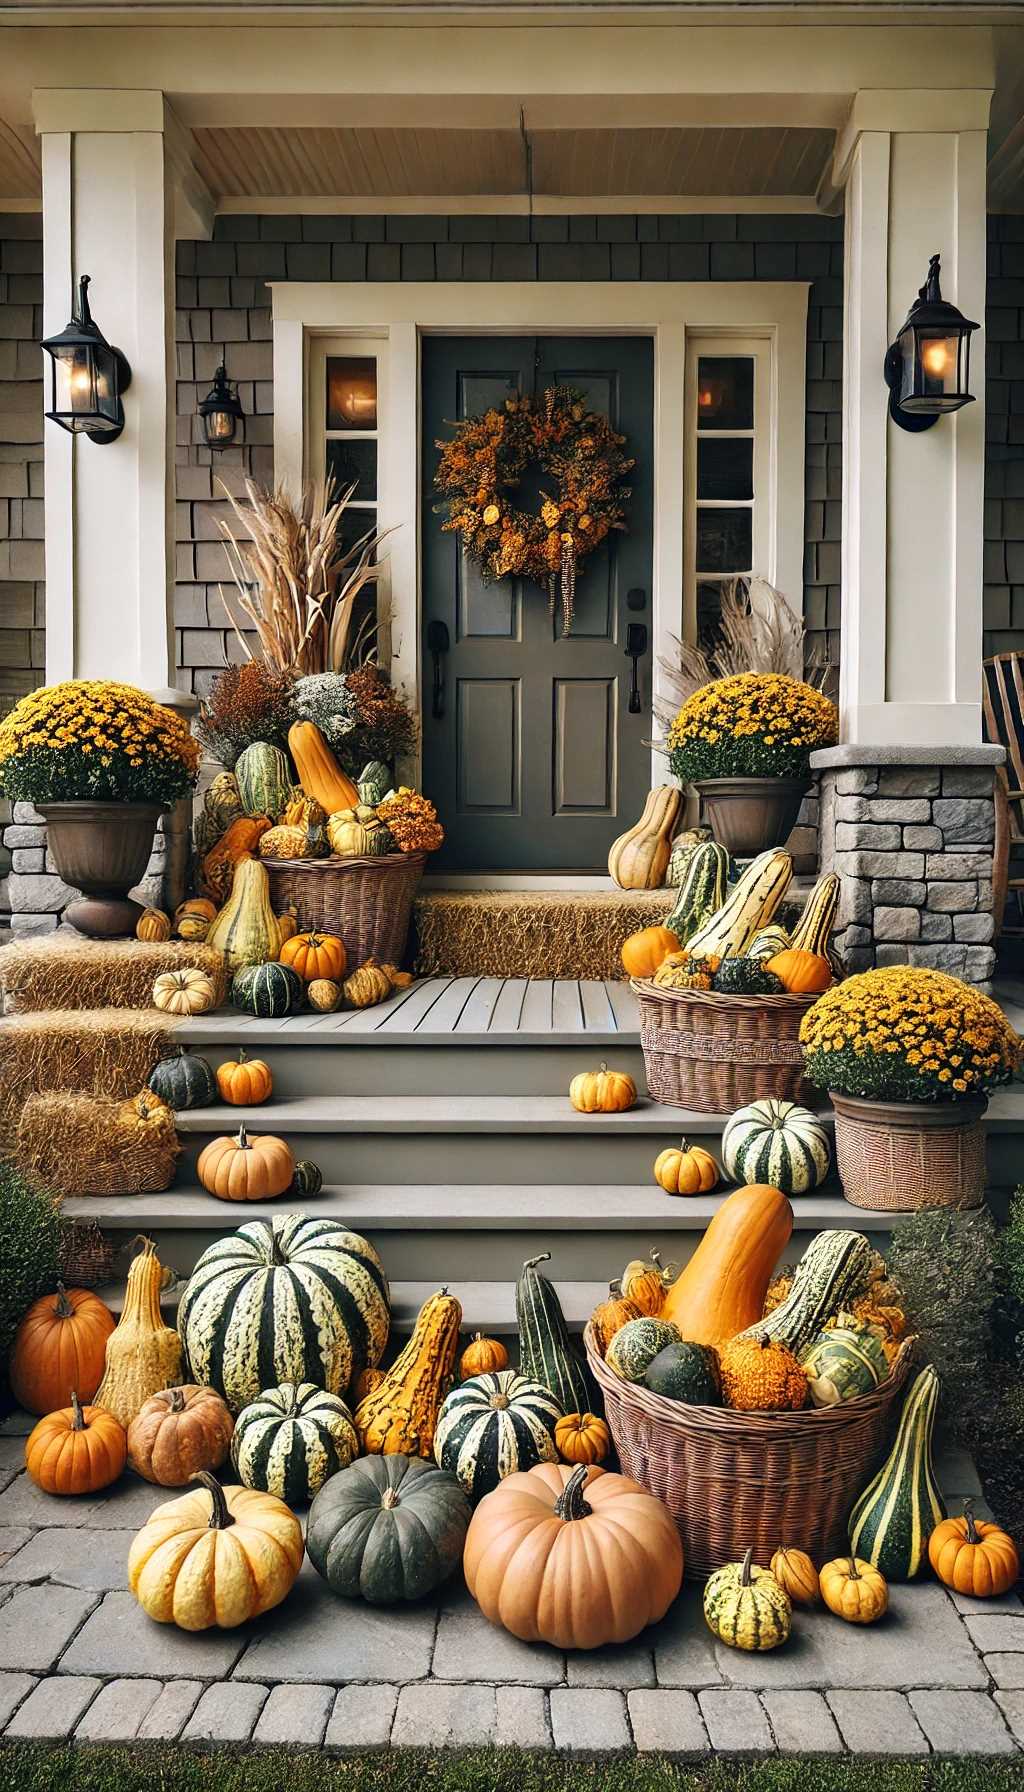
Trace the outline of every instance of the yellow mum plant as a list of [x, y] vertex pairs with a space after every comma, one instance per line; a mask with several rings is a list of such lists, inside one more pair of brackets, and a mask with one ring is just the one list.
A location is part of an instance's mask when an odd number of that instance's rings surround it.
[[858, 974], [831, 988], [806, 1013], [800, 1031], [808, 1077], [819, 1086], [845, 1096], [914, 1102], [949, 1101], [980, 1095], [1010, 1080], [1020, 1065], [1022, 1043], [996, 1003], [975, 988], [939, 971], [913, 967], [890, 967]]
[[196, 783], [201, 750], [182, 718], [134, 686], [108, 681], [70, 681], [37, 690], [22, 699], [0, 725], [0, 787], [11, 800], [38, 801], [83, 800], [171, 803]]
[[786, 674], [746, 672], [712, 681], [699, 689], [682, 705], [670, 727], [667, 742], [672, 771], [683, 781], [730, 776], [803, 777], [809, 773], [809, 753], [834, 744], [838, 737], [838, 711], [830, 699], [813, 687]]

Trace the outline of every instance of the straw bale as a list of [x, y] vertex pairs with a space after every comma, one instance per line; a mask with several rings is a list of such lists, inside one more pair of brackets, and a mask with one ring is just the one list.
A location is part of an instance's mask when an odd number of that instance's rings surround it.
[[226, 976], [223, 954], [201, 942], [144, 942], [133, 939], [91, 940], [68, 928], [47, 935], [15, 940], [0, 951], [0, 988], [7, 1013], [49, 1012], [55, 1010], [152, 1009], [152, 986], [160, 973], [190, 967], [201, 969], [215, 981], [218, 1005], [226, 999]]
[[416, 969], [421, 976], [480, 976], [514, 978], [599, 980], [622, 978], [621, 946], [631, 932], [663, 922], [678, 892], [672, 890], [575, 892], [509, 891], [432, 892], [419, 896], [414, 909], [418, 951]]
[[20, 1110], [30, 1095], [58, 1090], [123, 1099], [143, 1088], [155, 1063], [168, 1052], [177, 1022], [174, 1017], [152, 1008], [140, 1014], [120, 1007], [85, 1012], [61, 1011], [9, 1016], [0, 1021], [0, 1151], [9, 1152], [15, 1148]]
[[49, 1092], [32, 1094], [24, 1103], [18, 1125], [16, 1160], [30, 1179], [63, 1195], [119, 1195], [165, 1191], [172, 1183], [180, 1147], [171, 1110], [155, 1104], [144, 1119], [126, 1111], [126, 1103], [77, 1093]]

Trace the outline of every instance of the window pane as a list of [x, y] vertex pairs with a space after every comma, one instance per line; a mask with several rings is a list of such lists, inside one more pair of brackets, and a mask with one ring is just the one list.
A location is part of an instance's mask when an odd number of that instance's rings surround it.
[[327, 442], [326, 462], [328, 475], [333, 475], [335, 485], [342, 493], [354, 484], [353, 498], [372, 501], [377, 495], [377, 444], [376, 440], [336, 441]]
[[749, 438], [710, 438], [698, 439], [698, 463], [697, 494], [700, 499], [719, 499], [744, 500], [753, 498], [752, 468], [753, 462], [753, 441]]
[[723, 573], [750, 571], [752, 560], [752, 512], [748, 509], [727, 510], [701, 508], [697, 513], [696, 569], [698, 573]]
[[718, 583], [702, 582], [697, 585], [696, 599], [697, 613], [697, 638], [700, 645], [706, 648], [710, 646], [714, 638], [720, 618], [721, 610], [721, 587]]
[[698, 426], [699, 430], [753, 429], [754, 361], [751, 356], [701, 356], [698, 361], [697, 399], [698, 409]]
[[[338, 534], [339, 541], [346, 550], [362, 540], [368, 533], [372, 534], [378, 527], [376, 508], [355, 508], [348, 506], [343, 514]], [[373, 554], [370, 558], [375, 560], [377, 556]]]
[[375, 358], [328, 357], [326, 364], [326, 425], [329, 430], [371, 430], [377, 427], [377, 367]]

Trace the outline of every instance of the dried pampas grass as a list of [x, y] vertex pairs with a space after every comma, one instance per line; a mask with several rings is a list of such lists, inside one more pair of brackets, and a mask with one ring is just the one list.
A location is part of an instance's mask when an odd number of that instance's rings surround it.
[[673, 637], [676, 659], [660, 658], [659, 663], [670, 695], [656, 704], [656, 719], [667, 728], [680, 707], [698, 690], [717, 679], [750, 672], [784, 674], [826, 690], [834, 673], [831, 664], [815, 650], [808, 654], [806, 628], [781, 592], [756, 574], [749, 579], [738, 577], [722, 585], [719, 619], [715, 633], [706, 645], [690, 645]]

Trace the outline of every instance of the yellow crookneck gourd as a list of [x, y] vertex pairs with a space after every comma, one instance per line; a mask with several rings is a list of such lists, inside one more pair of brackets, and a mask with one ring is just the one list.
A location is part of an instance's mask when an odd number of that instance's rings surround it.
[[353, 1417], [363, 1450], [368, 1454], [407, 1454], [432, 1460], [434, 1433], [440, 1407], [454, 1375], [462, 1316], [460, 1302], [443, 1288], [424, 1303], [408, 1343], [380, 1382], [359, 1402]]
[[182, 1381], [182, 1345], [177, 1331], [164, 1324], [159, 1302], [165, 1274], [151, 1239], [137, 1240], [141, 1247], [129, 1270], [121, 1320], [106, 1341], [105, 1372], [92, 1404], [108, 1410], [126, 1430], [146, 1400], [154, 1394]]
[[280, 949], [280, 928], [271, 903], [269, 878], [265, 865], [256, 859], [247, 858], [240, 861], [235, 870], [229, 899], [211, 924], [205, 942], [223, 952], [230, 976], [245, 965], [262, 963], [277, 959]]

